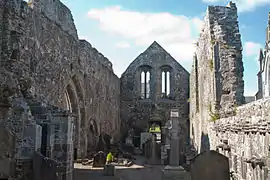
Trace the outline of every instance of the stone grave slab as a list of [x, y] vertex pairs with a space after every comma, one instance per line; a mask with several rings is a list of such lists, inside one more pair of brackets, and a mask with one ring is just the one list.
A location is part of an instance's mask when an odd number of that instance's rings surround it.
[[104, 166], [106, 163], [106, 156], [104, 152], [100, 151], [98, 153], [94, 155], [93, 162], [93, 167], [104, 167]]
[[191, 175], [191, 180], [230, 180], [229, 162], [227, 157], [215, 151], [211, 150], [212, 151], [207, 151], [202, 153], [198, 155], [193, 159], [191, 161], [191, 167], [190, 171]]

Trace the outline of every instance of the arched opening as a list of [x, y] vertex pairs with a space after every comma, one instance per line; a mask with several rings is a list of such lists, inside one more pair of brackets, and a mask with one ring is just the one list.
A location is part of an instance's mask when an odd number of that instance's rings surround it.
[[89, 124], [87, 134], [87, 141], [88, 139], [87, 146], [87, 154], [90, 155], [91, 155], [92, 152], [95, 151], [96, 146], [97, 144], [98, 134], [98, 130], [97, 126], [96, 121], [92, 119]]
[[144, 99], [149, 99], [150, 97], [150, 71], [148, 70], [142, 70], [141, 75], [141, 79], [140, 77], [141, 81], [140, 81], [141, 83], [141, 98]]
[[166, 98], [170, 96], [171, 94], [171, 67], [167, 66], [163, 66], [162, 68], [161, 66], [161, 94], [162, 98]]
[[170, 92], [170, 72], [168, 71], [162, 71], [162, 94], [165, 96], [169, 96]]
[[82, 138], [84, 133], [84, 123], [85, 115], [84, 98], [84, 94], [81, 87], [79, 80], [75, 77], [73, 77], [69, 82], [67, 86], [65, 87], [63, 99], [64, 99], [63, 108], [64, 108], [72, 113], [76, 118], [74, 125], [73, 141], [74, 143], [74, 159], [76, 159], [81, 156], [82, 156], [82, 153], [86, 154], [86, 145], [85, 147], [86, 141], [85, 143], [86, 138]]
[[64, 96], [65, 98], [65, 108], [76, 116], [76, 119], [74, 123], [74, 131], [73, 135], [74, 141], [74, 159], [77, 159], [78, 155], [77, 148], [78, 150], [78, 135], [79, 131], [78, 122], [80, 118], [80, 114], [78, 106], [78, 99], [74, 85], [74, 84], [71, 83], [67, 85]]

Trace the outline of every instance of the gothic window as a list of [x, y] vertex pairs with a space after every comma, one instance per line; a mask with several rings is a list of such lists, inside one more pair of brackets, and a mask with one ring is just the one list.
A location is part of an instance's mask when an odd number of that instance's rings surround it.
[[170, 87], [171, 83], [170, 72], [169, 70], [162, 70], [162, 75], [161, 73], [162, 77], [162, 97], [167, 97], [170, 95], [171, 89], [171, 85]]
[[67, 90], [65, 92], [65, 99], [66, 109], [71, 112], [72, 112], [72, 108], [71, 104], [70, 97]]
[[141, 73], [141, 79], [140, 77], [141, 81], [140, 81], [141, 83], [141, 98], [144, 99], [149, 99], [150, 97], [150, 71], [148, 70], [143, 70]]

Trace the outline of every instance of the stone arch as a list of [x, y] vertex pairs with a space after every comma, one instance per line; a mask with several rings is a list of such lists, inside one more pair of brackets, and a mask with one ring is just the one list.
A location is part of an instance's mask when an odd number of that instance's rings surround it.
[[84, 96], [84, 92], [81, 84], [79, 80], [76, 76], [72, 76], [72, 77], [67, 84], [64, 89], [64, 98], [65, 100], [64, 107], [71, 112], [76, 116], [76, 120], [74, 123], [74, 156], [75, 160], [78, 156], [80, 157], [85, 150], [85, 144], [84, 129], [85, 115]]
[[87, 154], [90, 155], [89, 153], [93, 152], [95, 149], [97, 144], [99, 132], [98, 133], [98, 129], [96, 121], [95, 121], [92, 117], [89, 121], [87, 132]]
[[139, 79], [138, 77], [139, 87], [138, 85], [141, 99], [147, 99], [151, 98], [151, 93], [152, 85], [151, 80], [152, 82], [152, 67], [148, 65], [143, 65], [138, 68]]
[[160, 72], [159, 74], [161, 81], [159, 86], [161, 87], [161, 96], [162, 98], [166, 98], [169, 97], [172, 91], [171, 86], [172, 78], [172, 74], [173, 68], [171, 66], [167, 65], [164, 65], [160, 67]]

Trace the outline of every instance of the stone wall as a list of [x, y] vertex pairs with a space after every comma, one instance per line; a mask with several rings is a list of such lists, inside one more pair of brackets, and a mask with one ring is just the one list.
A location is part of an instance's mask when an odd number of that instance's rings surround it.
[[[16, 147], [13, 159], [20, 160], [24, 158], [26, 152], [31, 152], [26, 159], [31, 168], [31, 157], [41, 138], [36, 132], [36, 125], [44, 123], [43, 119], [47, 119], [50, 114], [47, 108], [52, 107], [64, 112], [68, 109], [75, 118], [74, 126], [75, 126], [74, 138], [71, 138], [71, 130], [67, 129], [69, 125], [64, 127], [64, 133], [60, 134], [67, 142], [58, 143], [54, 141], [52, 137], [48, 138], [50, 148], [48, 148], [48, 155], [55, 159], [54, 154], [62, 150], [67, 164], [66, 168], [70, 168], [70, 163], [72, 163], [73, 147], [73, 142], [68, 141], [69, 138], [74, 139], [74, 148], [78, 153], [78, 157], [86, 156], [88, 152], [94, 150], [97, 143], [98, 136], [101, 134], [108, 134], [116, 140], [119, 136], [120, 126], [120, 82], [118, 77], [114, 74], [111, 62], [94, 48], [86, 41], [78, 39], [75, 26], [70, 12], [59, 0], [51, 1], [34, 1], [29, 5], [24, 1], [10, 0], [8, 1], [0, 1], [0, 54], [0, 123], [4, 123], [6, 130], [15, 135]], [[44, 121], [52, 128], [48, 134], [53, 137], [54, 133], [49, 133], [58, 130], [54, 127], [54, 121]], [[23, 162], [15, 167], [23, 166]], [[23, 142], [24, 138], [27, 139], [27, 143]], [[27, 133], [24, 137], [22, 132]], [[52, 116], [53, 120], [58, 118]]]
[[[178, 109], [183, 133], [182, 142], [186, 142], [188, 134], [188, 121], [189, 107], [188, 103], [189, 93], [189, 73], [169, 54], [156, 42], [154, 42], [142, 53], [133, 61], [122, 75], [121, 78], [121, 118], [123, 125], [123, 134], [126, 134], [127, 129], [134, 128], [136, 136], [139, 136], [141, 132], [148, 131], [150, 122], [158, 122], [163, 126], [170, 118], [170, 109], [173, 108]], [[141, 72], [145, 70], [150, 71], [150, 93], [149, 98], [141, 98]], [[162, 71], [165, 69], [170, 71], [170, 94], [166, 97], [163, 96], [162, 91]]]
[[231, 170], [234, 171], [236, 176], [240, 179], [252, 179], [265, 180], [270, 178], [269, 170], [270, 170], [269, 158], [270, 158], [269, 148], [270, 140], [270, 125], [269, 127], [270, 121], [269, 113], [270, 109], [270, 99], [263, 99], [257, 101], [246, 104], [235, 109], [235, 116], [219, 119], [211, 123], [208, 130], [209, 132], [210, 146], [212, 150], [217, 150], [221, 153], [229, 157], [230, 165]]
[[242, 51], [242, 47], [239, 30], [238, 22], [237, 9], [234, 3], [230, 2], [227, 7], [219, 6], [210, 6], [208, 7], [204, 21], [204, 25], [197, 44], [197, 48], [194, 57], [194, 62], [190, 79], [190, 115], [191, 123], [190, 127], [191, 137], [195, 148], [199, 151], [203, 151], [209, 149], [209, 139], [207, 129], [209, 121], [228, 116], [233, 113], [233, 110], [235, 106], [243, 104], [245, 100], [243, 94], [244, 89], [243, 72]]
[[264, 97], [269, 97], [270, 95], [270, 78], [269, 74], [270, 56], [270, 13], [269, 11], [268, 18], [268, 22], [266, 30], [266, 37], [265, 46], [264, 50], [260, 49], [259, 59], [259, 63], [260, 65], [258, 75], [257, 73], [258, 79], [258, 91], [256, 95], [256, 99], [260, 99]]

